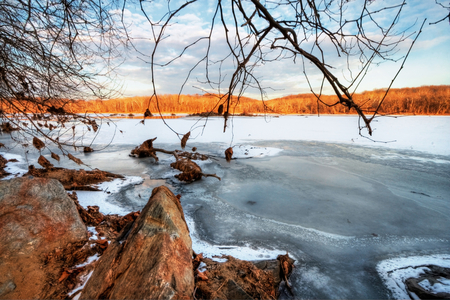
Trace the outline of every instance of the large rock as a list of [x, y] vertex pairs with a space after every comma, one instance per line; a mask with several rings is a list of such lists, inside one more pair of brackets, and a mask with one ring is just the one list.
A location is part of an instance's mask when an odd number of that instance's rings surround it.
[[194, 280], [192, 260], [192, 247], [188, 229], [181, 206], [179, 201], [168, 188], [162, 186], [154, 189], [149, 201], [137, 219], [123, 230], [117, 239], [113, 241], [100, 259], [96, 268], [82, 292], [80, 299], [193, 299]]
[[0, 299], [37, 298], [45, 297], [43, 290], [48, 286], [46, 279], [50, 276], [43, 262], [47, 254], [57, 249], [61, 251], [75, 244], [83, 243], [88, 239], [86, 228], [77, 211], [75, 204], [68, 196], [61, 183], [57, 180], [40, 178], [17, 178], [6, 181], [0, 181]]

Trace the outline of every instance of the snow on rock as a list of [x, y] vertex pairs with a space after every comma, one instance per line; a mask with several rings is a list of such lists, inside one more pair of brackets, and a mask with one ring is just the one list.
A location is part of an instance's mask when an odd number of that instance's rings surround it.
[[[420, 299], [415, 295], [406, 289], [405, 281], [410, 278], [417, 278], [427, 270], [429, 265], [436, 265], [441, 267], [450, 268], [450, 254], [435, 254], [437, 255], [417, 256], [403, 257], [388, 259], [380, 262], [377, 266], [377, 270], [387, 288], [392, 292], [392, 296], [396, 299], [410, 299], [410, 295], [415, 298]], [[442, 280], [440, 284], [436, 285], [428, 290], [432, 291], [450, 293], [450, 280]], [[424, 287], [427, 289], [426, 282], [422, 281]]]

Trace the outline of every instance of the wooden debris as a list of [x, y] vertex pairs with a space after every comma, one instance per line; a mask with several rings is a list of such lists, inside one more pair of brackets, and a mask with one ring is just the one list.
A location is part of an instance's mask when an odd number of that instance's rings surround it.
[[189, 159], [185, 158], [180, 158], [175, 162], [170, 165], [171, 167], [179, 170], [183, 172], [182, 173], [174, 176], [177, 178], [181, 181], [192, 182], [200, 179], [203, 177], [214, 177], [220, 180], [221, 180], [221, 178], [214, 174], [205, 174], [203, 173], [201, 168], [194, 162]]
[[39, 138], [35, 137], [33, 137], [33, 145], [36, 149], [40, 150], [45, 147], [45, 143], [40, 140]]
[[149, 109], [148, 107], [144, 113], [144, 118], [147, 117], [152, 117], [153, 116]]
[[146, 140], [142, 144], [131, 151], [131, 156], [136, 156], [140, 158], [147, 157], [152, 157], [157, 161], [159, 160], [153, 148], [153, 141], [157, 139], [156, 136], [155, 138]]
[[59, 162], [60, 160], [59, 154], [58, 156], [56, 153], [51, 152], [51, 157]]
[[53, 164], [50, 163], [44, 156], [40, 155], [40, 158], [39, 156], [38, 161], [39, 165], [40, 165], [46, 169], [48, 169], [53, 168]]
[[73, 161], [79, 165], [84, 164], [81, 160], [75, 157], [71, 154], [69, 152], [68, 157], [69, 159]]
[[187, 141], [188, 140], [190, 135], [190, 131], [186, 133], [183, 137], [181, 141], [181, 148], [184, 149], [186, 145]]
[[84, 153], [89, 153], [94, 151], [93, 148], [89, 147], [84, 147], [83, 150]]
[[292, 273], [292, 271], [294, 267], [294, 260], [289, 257], [288, 253], [285, 255], [280, 255], [276, 258], [280, 263], [281, 268], [280, 269], [280, 276], [282, 280], [284, 280], [291, 294], [293, 294], [291, 286], [288, 280], [288, 279]]
[[54, 167], [46, 169], [35, 168], [33, 165], [29, 165], [28, 172], [26, 175], [31, 175], [35, 177], [46, 178], [51, 178], [59, 180], [63, 185], [66, 190], [81, 190], [100, 191], [97, 187], [91, 185], [100, 183], [105, 181], [109, 181], [115, 178], [123, 178], [123, 176], [104, 171], [98, 170], [85, 170], [81, 169], [79, 170], [60, 168]]
[[199, 280], [208, 281], [208, 278], [205, 273], [207, 272], [201, 272], [197, 270], [196, 272], [196, 276]]
[[229, 162], [231, 161], [233, 153], [233, 151], [232, 147], [229, 147], [229, 148], [225, 150], [225, 153], [226, 161]]
[[196, 282], [195, 297], [197, 299], [270, 299], [274, 300], [277, 298], [279, 283], [275, 277], [272, 269], [262, 270], [250, 262], [237, 259], [231, 256], [221, 256], [228, 260], [224, 262], [218, 262], [208, 258], [202, 258], [202, 262], [206, 264], [206, 271], [202, 272], [196, 270], [195, 275]]
[[19, 128], [15, 127], [12, 126], [9, 122], [5, 122], [5, 123], [0, 124], [0, 132], [6, 133], [10, 133], [10, 132], [19, 130]]
[[[147, 140], [144, 143], [132, 150], [130, 155], [140, 157], [152, 157], [158, 162], [158, 157], [156, 156], [156, 152], [160, 152], [173, 155], [177, 161], [169, 165], [172, 167], [181, 171], [183, 173], [174, 176], [181, 181], [190, 182], [201, 179], [203, 177], [214, 177], [221, 180], [217, 175], [213, 174], [207, 174], [203, 173], [201, 168], [195, 163], [191, 161], [191, 159], [196, 160], [207, 160], [208, 156], [201, 154], [197, 152], [193, 153], [189, 152], [182, 152], [178, 150], [170, 151], [153, 147], [153, 141], [157, 139], [155, 138]], [[183, 140], [187, 140], [191, 132], [188, 132], [183, 138]]]

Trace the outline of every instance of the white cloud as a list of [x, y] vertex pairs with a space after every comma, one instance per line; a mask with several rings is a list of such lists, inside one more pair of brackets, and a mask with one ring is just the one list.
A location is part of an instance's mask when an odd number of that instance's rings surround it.
[[[450, 37], [447, 24], [430, 26], [425, 26], [424, 31], [417, 42], [409, 59], [395, 86], [411, 86], [429, 84], [449, 84], [449, 63], [442, 51], [450, 48]], [[126, 94], [130, 95], [148, 93], [150, 87], [151, 75], [149, 61], [149, 56], [154, 48], [154, 41], [151, 27], [144, 16], [136, 10], [126, 10], [123, 18], [134, 38], [133, 42], [140, 53], [129, 51], [127, 61], [118, 70], [123, 77], [127, 87]], [[178, 56], [187, 46], [201, 37], [208, 36], [215, 7], [213, 1], [199, 1], [197, 5], [187, 9], [185, 14], [181, 13], [173, 19], [175, 23], [166, 29], [165, 36], [156, 53], [156, 62], [164, 63]], [[300, 57], [295, 64], [291, 59], [268, 63], [256, 69], [255, 75], [265, 87], [274, 88], [267, 90], [269, 99], [283, 95], [307, 92], [309, 88], [303, 73], [303, 67]], [[160, 93], [178, 93], [180, 88], [189, 72], [205, 54], [208, 44], [205, 40], [200, 42], [186, 50], [182, 58], [176, 60], [169, 66], [161, 68], [157, 66], [155, 79]], [[439, 14], [441, 10], [435, 5], [430, 5], [430, 1], [409, 0], [398, 23], [399, 31], [419, 20], [408, 32], [417, 31], [422, 19]], [[388, 62], [379, 66], [373, 65], [368, 76], [362, 84], [359, 91], [387, 87], [401, 64]], [[338, 56], [332, 43], [327, 40], [320, 44], [326, 55], [326, 61], [332, 65], [334, 74], [344, 82], [351, 74], [346, 70], [347, 60]], [[217, 61], [224, 58], [230, 53], [221, 24], [217, 21], [214, 25], [214, 32], [211, 40], [210, 61]], [[226, 75], [226, 80], [230, 80], [234, 65], [232, 57], [223, 61], [220, 78], [218, 68], [220, 64], [211, 64], [210, 76], [213, 81], [218, 81]], [[196, 93], [200, 91], [192, 86], [202, 86], [199, 81], [205, 81], [205, 62], [202, 62], [191, 74], [191, 78], [186, 85], [185, 93]], [[319, 87], [323, 77], [311, 63], [306, 63], [305, 66], [313, 87]], [[361, 13], [360, 0], [352, 2], [346, 12], [346, 18], [353, 18]], [[166, 6], [155, 5], [149, 12], [149, 16], [155, 18], [162, 15]], [[410, 38], [398, 48], [397, 59], [405, 55], [413, 38]], [[390, 22], [393, 12], [383, 11], [376, 20], [379, 22]], [[354, 76], [359, 69], [357, 65], [359, 57], [353, 55], [350, 60]], [[366, 33], [371, 37], [379, 38], [380, 34], [372, 25]], [[276, 15], [281, 16], [289, 14], [288, 6], [281, 6]], [[378, 5], [391, 5], [385, 1], [375, 1], [369, 8], [376, 11]], [[235, 28], [229, 23], [229, 34], [233, 34]], [[307, 49], [311, 47], [311, 42], [307, 42], [302, 45]], [[247, 35], [243, 28], [238, 28], [241, 35]], [[325, 92], [332, 93], [329, 87]], [[230, 15], [229, 11], [225, 11], [225, 15]], [[255, 92], [249, 96], [258, 96]], [[348, 32], [354, 31], [353, 26]], [[222, 87], [229, 83], [223, 82]]]

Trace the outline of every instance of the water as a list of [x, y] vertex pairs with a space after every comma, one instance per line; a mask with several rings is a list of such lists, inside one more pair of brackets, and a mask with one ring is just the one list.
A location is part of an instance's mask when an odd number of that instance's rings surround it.
[[[323, 117], [319, 119], [296, 117], [286, 117], [269, 124], [272, 131], [258, 136], [257, 129], [263, 130], [268, 123], [262, 118], [241, 118], [235, 120], [236, 128], [233, 135], [221, 135], [221, 119], [211, 119], [202, 135], [193, 133], [195, 139], [188, 141], [188, 147], [196, 146], [201, 153], [211, 154], [213, 158], [200, 164], [205, 173], [215, 173], [223, 179], [207, 178], [191, 184], [180, 183], [172, 176], [179, 173], [169, 167], [174, 157], [161, 154], [159, 163], [155, 163], [152, 158], [138, 159], [127, 157], [130, 150], [146, 139], [159, 136], [154, 146], [170, 150], [179, 149], [178, 139], [156, 120], [146, 121], [146, 128], [133, 131], [135, 120], [119, 120], [127, 133], [104, 151], [77, 155], [86, 163], [97, 168], [126, 175], [140, 176], [145, 180], [138, 186], [129, 185], [106, 200], [128, 211], [140, 209], [146, 204], [153, 187], [163, 184], [168, 185], [174, 193], [182, 195], [181, 201], [193, 236], [195, 251], [211, 254], [228, 253], [250, 259], [272, 258], [287, 251], [298, 261], [291, 279], [296, 299], [318, 298], [329, 299], [380, 299], [394, 296], [377, 271], [377, 264], [391, 258], [445, 254], [450, 254], [450, 152], [450, 139], [445, 128], [450, 128], [450, 118], [386, 119], [390, 126], [395, 122], [397, 131], [388, 130], [388, 136], [377, 136], [385, 141], [393, 136], [399, 143], [375, 144], [347, 131], [357, 118]], [[316, 124], [322, 119], [327, 129], [323, 135], [316, 129], [316, 138], [302, 136], [301, 131], [286, 135], [287, 124]], [[231, 141], [238, 159], [229, 163], [220, 157]], [[176, 128], [192, 128], [197, 120], [190, 119], [173, 120]], [[422, 133], [429, 130], [427, 137], [416, 139], [408, 132], [418, 126]], [[106, 135], [97, 141], [98, 148], [106, 142]], [[39, 154], [28, 153], [30, 162]], [[283, 293], [282, 298], [292, 298], [289, 294]], [[4, 135], [0, 141], [6, 144]]]

